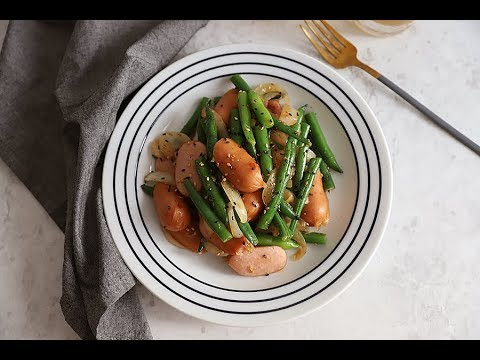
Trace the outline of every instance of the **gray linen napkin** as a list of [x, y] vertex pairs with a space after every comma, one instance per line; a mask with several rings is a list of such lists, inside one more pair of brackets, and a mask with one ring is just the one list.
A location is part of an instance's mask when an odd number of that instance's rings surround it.
[[150, 330], [138, 298], [134, 291], [135, 280], [118, 253], [107, 227], [103, 213], [101, 183], [103, 160], [107, 143], [122, 107], [141, 85], [169, 63], [196, 31], [205, 25], [207, 21], [144, 21], [113, 20], [106, 21], [10, 21], [0, 58], [0, 155], [37, 198], [61, 229], [65, 231], [62, 308], [66, 320], [82, 339], [151, 339]]

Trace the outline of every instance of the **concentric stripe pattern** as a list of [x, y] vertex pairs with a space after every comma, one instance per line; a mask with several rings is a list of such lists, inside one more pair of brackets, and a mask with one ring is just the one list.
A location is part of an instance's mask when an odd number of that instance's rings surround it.
[[[104, 179], [104, 201], [111, 197], [110, 209], [106, 214], [108, 224], [123, 257], [138, 279], [157, 295], [172, 305], [189, 314], [212, 321], [227, 324], [252, 325], [281, 321], [304, 314], [329, 301], [352, 281], [366, 264], [378, 244], [386, 219], [382, 211], [379, 225], [379, 209], [390, 204], [382, 204], [382, 167], [387, 169], [389, 164], [382, 164], [385, 150], [379, 148], [372, 125], [371, 114], [361, 111], [365, 106], [342, 84], [309, 60], [300, 61], [287, 51], [262, 51], [252, 45], [247, 52], [243, 46], [232, 46], [223, 51], [204, 52], [182, 62], [154, 78], [137, 95], [125, 111], [119, 121], [107, 153], [104, 177], [109, 176], [109, 183]], [[347, 140], [354, 159], [356, 186], [351, 216], [345, 222], [345, 229], [330, 252], [313, 266], [281, 283], [267, 285], [236, 286], [235, 282], [217, 283], [208, 278], [201, 271], [193, 272], [191, 267], [175, 258], [174, 254], [165, 247], [166, 241], [158, 238], [158, 229], [151, 224], [151, 208], [146, 208], [141, 200], [143, 194], [138, 191], [138, 180], [145, 171], [141, 166], [143, 157], [148, 148], [145, 144], [153, 135], [169, 108], [199, 89], [227, 78], [234, 73], [272, 78], [284, 83], [289, 83], [307, 93], [325, 106], [335, 117]], [[373, 232], [376, 240], [371, 240]]]

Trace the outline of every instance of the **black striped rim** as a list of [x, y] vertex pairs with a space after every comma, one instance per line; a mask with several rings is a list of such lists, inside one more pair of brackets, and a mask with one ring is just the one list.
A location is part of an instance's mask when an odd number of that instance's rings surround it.
[[[159, 283], [173, 293], [181, 298], [199, 306], [213, 310], [222, 312], [240, 314], [256, 314], [277, 311], [294, 306], [307, 300], [317, 295], [333, 284], [349, 268], [360, 254], [368, 240], [369, 237], [374, 227], [378, 213], [380, 203], [382, 186], [381, 181], [381, 170], [377, 147], [371, 131], [363, 115], [355, 104], [347, 94], [337, 85], [327, 77], [309, 66], [292, 59], [277, 55], [259, 52], [237, 52], [233, 53], [229, 53], [215, 56], [201, 60], [178, 71], [165, 80], [152, 91], [152, 93], [165, 82], [172, 77], [194, 65], [217, 57], [230, 55], [253, 54], [277, 57], [290, 61], [292, 61], [313, 71], [327, 80], [343, 93], [345, 96], [355, 108], [362, 119], [367, 128], [373, 143], [377, 159], [378, 169], [380, 177], [379, 178], [380, 183], [379, 186], [379, 193], [378, 200], [372, 225], [361, 247], [358, 252], [346, 267], [337, 277], [324, 287], [314, 294], [297, 302], [279, 308], [267, 310], [250, 312], [242, 312], [218, 309], [207, 306], [186, 298], [182, 295], [170, 288], [154, 275], [142, 261], [136, 253], [126, 235], [125, 230], [120, 220], [116, 198], [114, 197], [115, 207], [120, 226], [130, 248], [135, 255], [137, 259], [152, 277], [156, 279], [158, 283]], [[123, 141], [124, 136], [122, 136], [116, 156], [114, 170], [117, 166], [117, 164], [120, 146]], [[146, 100], [150, 94], [139, 106], [130, 120], [134, 117], [136, 113]], [[341, 104], [332, 96], [332, 97], [345, 112], [350, 117]], [[367, 169], [369, 173], [368, 157], [366, 155]], [[369, 195], [370, 180], [368, 180], [368, 187], [367, 195]], [[115, 194], [115, 171], [114, 174], [114, 180], [113, 185]], [[366, 156], [365, 147], [362, 140], [362, 146]], [[354, 122], [350, 119], [354, 127], [358, 130]], [[228, 299], [216, 298], [220, 300], [231, 301]], [[307, 285], [308, 287], [314, 282], [320, 280], [318, 279]], [[271, 64], [260, 64], [268, 67]], [[170, 275], [157, 263], [164, 272]], [[188, 288], [186, 285], [181, 282], [179, 283]], [[236, 64], [229, 64], [224, 66], [235, 65]], [[369, 202], [367, 199], [367, 209]], [[211, 295], [202, 294], [209, 297]], [[341, 260], [342, 256], [336, 263]], [[352, 242], [348, 248], [354, 243]], [[198, 291], [190, 288], [193, 291]], [[302, 290], [298, 289], [295, 292]], [[131, 149], [132, 143], [130, 146], [130, 151]], [[131, 221], [131, 216], [129, 213], [130, 219]], [[256, 300], [252, 302], [259, 302]], [[315, 84], [320, 87], [316, 82]], [[286, 69], [284, 69], [290, 71], [292, 70]], [[357, 167], [357, 173], [358, 171], [358, 165]], [[362, 222], [365, 215], [362, 218]], [[141, 245], [145, 247], [143, 243]]]

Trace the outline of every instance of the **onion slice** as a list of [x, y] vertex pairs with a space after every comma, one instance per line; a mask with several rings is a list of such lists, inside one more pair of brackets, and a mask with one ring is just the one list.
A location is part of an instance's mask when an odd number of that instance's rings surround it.
[[280, 103], [282, 106], [290, 104], [290, 100], [289, 96], [287, 92], [281, 85], [273, 83], [263, 83], [258, 86], [254, 91], [260, 96], [265, 104], [270, 100], [274, 98], [278, 98]]
[[306, 233], [321, 233], [321, 232], [320, 228], [308, 226], [304, 226], [306, 227], [299, 227], [300, 230]]
[[321, 227], [317, 227], [309, 226], [309, 224], [305, 221], [302, 219], [300, 219], [297, 224], [297, 229], [298, 229], [303, 232], [310, 233], [320, 233], [321, 231]]
[[229, 223], [230, 228], [232, 235], [236, 238], [241, 238], [243, 235], [243, 233], [239, 227], [235, 216], [235, 212], [233, 204], [230, 202], [228, 202], [227, 207], [227, 212]]
[[294, 202], [295, 198], [293, 192], [286, 188], [283, 194], [283, 198], [288, 204], [292, 204]]
[[221, 182], [222, 187], [224, 190], [229, 200], [234, 206], [235, 210], [238, 215], [241, 222], [244, 223], [248, 221], [247, 211], [239, 192], [227, 179], [223, 179]]
[[164, 133], [155, 139], [151, 144], [151, 149], [152, 155], [158, 158], [165, 159], [174, 159], [176, 155], [177, 150], [181, 147], [182, 144], [191, 140], [187, 135], [179, 132], [174, 132], [170, 131]]
[[299, 229], [297, 228], [294, 233], [293, 238], [299, 245], [300, 246], [296, 253], [293, 256], [293, 260], [297, 261], [301, 259], [305, 254], [307, 250], [307, 245], [305, 240]]
[[171, 173], [163, 171], [154, 171], [156, 172], [151, 172], [145, 176], [144, 181], [147, 183], [156, 183], [160, 182], [165, 183], [171, 185], [176, 185], [175, 179], [173, 175]]
[[218, 138], [227, 138], [229, 137], [229, 133], [227, 129], [226, 125], [221, 116], [214, 110], [212, 110], [212, 111], [214, 115], [216, 126], [217, 126]]
[[310, 149], [307, 149], [306, 153], [305, 157], [306, 155], [306, 160], [307, 162], [311, 160], [313, 158], [317, 157], [314, 151], [309, 148]]
[[278, 120], [285, 124], [286, 125], [290, 126], [296, 123], [298, 120], [299, 115], [298, 110], [288, 104], [287, 104], [282, 107], [282, 110]]
[[273, 194], [276, 181], [276, 175], [275, 171], [272, 171], [267, 180], [266, 185], [263, 190], [262, 193], [262, 199], [265, 205], [268, 205], [272, 199], [273, 198]]

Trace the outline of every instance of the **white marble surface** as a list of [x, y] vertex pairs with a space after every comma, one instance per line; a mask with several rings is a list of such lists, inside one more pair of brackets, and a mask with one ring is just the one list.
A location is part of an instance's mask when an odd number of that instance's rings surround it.
[[[138, 287], [155, 339], [267, 339], [274, 338], [325, 339], [334, 338], [467, 339], [480, 338], [480, 188], [480, 158], [453, 140], [426, 120], [416, 111], [372, 78], [356, 69], [339, 70], [365, 98], [377, 116], [385, 134], [392, 155], [394, 175], [394, 195], [391, 217], [382, 243], [370, 264], [356, 282], [334, 301], [307, 317], [281, 325], [259, 328], [240, 328], [215, 325], [192, 318], [179, 312], [160, 301], [142, 287]], [[388, 38], [377, 38], [362, 34], [348, 21], [335, 21], [335, 25], [359, 48], [360, 57], [427, 105], [477, 142], [480, 142], [480, 21], [419, 21], [404, 33]], [[0, 338], [68, 339], [77, 337], [64, 321], [58, 302], [61, 292], [62, 234], [42, 208], [0, 159], [0, 305]], [[297, 27], [298, 21], [212, 21], [188, 43], [180, 56], [220, 44], [254, 42], [275, 44], [316, 55]], [[0, 41], [5, 30], [6, 21], [0, 21]]]

